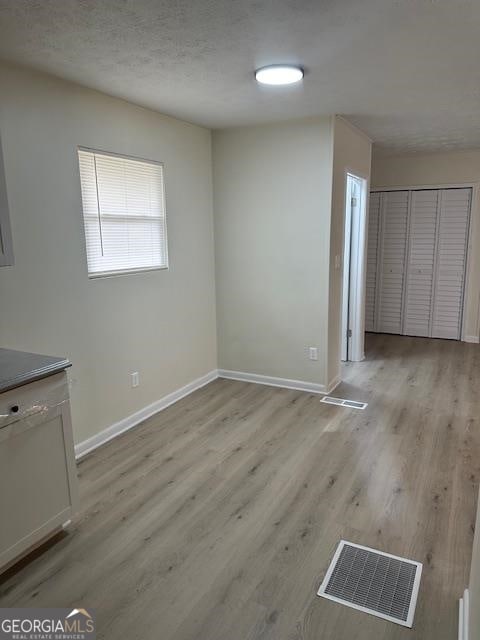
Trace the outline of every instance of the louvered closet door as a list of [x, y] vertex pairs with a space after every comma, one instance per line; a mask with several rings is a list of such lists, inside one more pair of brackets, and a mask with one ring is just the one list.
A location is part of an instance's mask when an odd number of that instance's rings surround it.
[[370, 194], [368, 232], [367, 259], [366, 270], [366, 292], [365, 315], [365, 331], [375, 331], [375, 302], [377, 279], [377, 265], [380, 207], [382, 194], [378, 192]]
[[410, 220], [409, 229], [409, 247], [407, 265], [406, 292], [403, 333], [414, 336], [422, 336], [426, 337], [431, 335], [431, 317], [436, 246], [437, 208], [439, 197], [439, 190], [421, 190], [411, 192]]
[[445, 189], [440, 192], [440, 209], [437, 248], [437, 258], [433, 305], [432, 337], [460, 339], [462, 314], [468, 231], [471, 194], [471, 188], [463, 189]]
[[383, 192], [380, 218], [381, 230], [379, 247], [380, 273], [376, 330], [381, 332], [398, 334], [402, 332], [403, 295], [406, 251], [408, 208], [408, 191]]

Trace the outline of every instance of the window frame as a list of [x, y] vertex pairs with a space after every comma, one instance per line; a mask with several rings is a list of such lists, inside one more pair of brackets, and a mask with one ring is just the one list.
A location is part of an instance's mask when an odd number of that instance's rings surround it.
[[[92, 280], [126, 275], [131, 274], [137, 274], [155, 271], [169, 271], [170, 267], [168, 244], [168, 230], [167, 207], [165, 181], [166, 183], [165, 163], [162, 161], [153, 160], [133, 155], [114, 152], [96, 148], [79, 145], [76, 148], [76, 160], [80, 190], [80, 196], [84, 243], [85, 257], [88, 278]], [[159, 165], [162, 169], [162, 187], [164, 207], [164, 225], [165, 247], [165, 266], [139, 267], [128, 269], [119, 269], [95, 273], [90, 273], [88, 264], [87, 245], [87, 239], [85, 229], [85, 224], [82, 191], [82, 184], [80, 168], [79, 155], [80, 151], [107, 156], [115, 158], [121, 158], [152, 165]]]

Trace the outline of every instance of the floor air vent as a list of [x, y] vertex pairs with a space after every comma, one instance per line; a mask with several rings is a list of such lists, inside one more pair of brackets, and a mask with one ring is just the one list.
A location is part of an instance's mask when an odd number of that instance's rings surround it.
[[422, 568], [422, 564], [341, 540], [317, 594], [328, 599], [407, 627], [412, 627]]
[[319, 401], [324, 403], [358, 409], [364, 409], [369, 405], [366, 403], [349, 400], [328, 396], [325, 396]]

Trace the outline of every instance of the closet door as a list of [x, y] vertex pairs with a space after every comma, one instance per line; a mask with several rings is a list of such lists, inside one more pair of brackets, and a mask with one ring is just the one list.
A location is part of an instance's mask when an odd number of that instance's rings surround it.
[[426, 337], [431, 335], [431, 323], [436, 247], [437, 209], [439, 198], [439, 190], [421, 190], [411, 192], [411, 198], [409, 232], [409, 244], [407, 264], [403, 333], [413, 336], [422, 336]]
[[366, 267], [366, 291], [365, 314], [365, 331], [375, 331], [375, 314], [377, 283], [377, 261], [379, 245], [380, 209], [382, 194], [378, 192], [372, 192], [370, 196], [368, 231], [367, 258]]
[[380, 218], [381, 230], [379, 248], [380, 276], [376, 323], [377, 331], [381, 332], [398, 334], [402, 333], [402, 322], [404, 277], [406, 262], [406, 250], [409, 191], [392, 191], [383, 194]]
[[445, 189], [440, 192], [439, 222], [438, 227], [436, 272], [433, 301], [432, 328], [432, 337], [456, 339], [461, 339], [461, 329], [466, 258], [471, 196], [471, 188]]

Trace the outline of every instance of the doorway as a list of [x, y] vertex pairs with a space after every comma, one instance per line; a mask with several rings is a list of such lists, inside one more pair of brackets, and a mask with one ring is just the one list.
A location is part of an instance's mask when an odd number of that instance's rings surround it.
[[465, 286], [468, 255], [470, 212], [473, 194], [472, 186], [458, 186], [440, 188], [405, 188], [388, 191], [375, 191], [370, 194], [367, 264], [365, 326], [367, 331], [383, 333], [458, 340], [462, 339], [463, 310], [465, 302]]
[[347, 172], [346, 179], [343, 262], [342, 310], [341, 345], [341, 361], [360, 361], [364, 359], [364, 319], [365, 297], [365, 265], [367, 181], [363, 178]]

